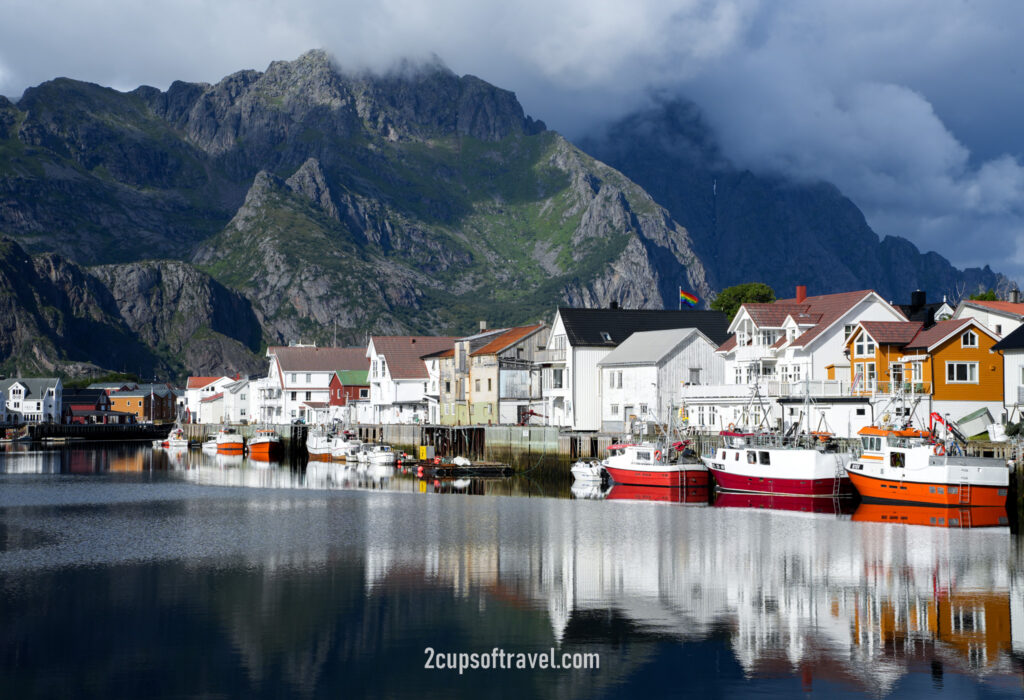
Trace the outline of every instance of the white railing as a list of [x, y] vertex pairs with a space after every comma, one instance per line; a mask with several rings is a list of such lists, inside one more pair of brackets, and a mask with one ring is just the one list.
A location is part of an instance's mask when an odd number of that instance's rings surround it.
[[[776, 380], [760, 381], [759, 387], [760, 395], [766, 399], [789, 398], [802, 398], [809, 395], [812, 399], [823, 398], [890, 396], [901, 391], [908, 396], [927, 395], [932, 392], [931, 382], [872, 382], [866, 387], [862, 381], [855, 389], [848, 380], [819, 380], [795, 382], [784, 382]], [[754, 384], [724, 384], [720, 385], [683, 385], [680, 396], [683, 400], [706, 399], [745, 399], [754, 396]]]
[[552, 348], [536, 352], [536, 362], [541, 363], [560, 362], [564, 362], [566, 358], [566, 348]]

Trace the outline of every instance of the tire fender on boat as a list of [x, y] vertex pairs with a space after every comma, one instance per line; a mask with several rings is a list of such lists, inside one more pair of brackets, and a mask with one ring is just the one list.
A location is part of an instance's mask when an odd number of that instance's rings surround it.
[[731, 431], [735, 430], [736, 426], [735, 423], [729, 423], [727, 428], [730, 432]]
[[935, 445], [933, 451], [935, 455], [940, 456], [945, 455], [946, 451], [944, 444], [940, 443]]

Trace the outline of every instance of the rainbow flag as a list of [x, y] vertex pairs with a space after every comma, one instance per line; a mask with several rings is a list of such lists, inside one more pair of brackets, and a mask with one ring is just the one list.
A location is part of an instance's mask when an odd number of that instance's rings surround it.
[[696, 306], [699, 301], [698, 297], [691, 294], [684, 292], [680, 287], [679, 293], [680, 303], [685, 303], [689, 306], [693, 307]]

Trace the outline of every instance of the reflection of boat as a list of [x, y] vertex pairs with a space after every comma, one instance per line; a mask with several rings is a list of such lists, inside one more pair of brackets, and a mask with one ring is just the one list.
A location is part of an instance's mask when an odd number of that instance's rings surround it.
[[605, 498], [610, 489], [604, 486], [601, 482], [591, 481], [582, 481], [576, 480], [571, 487], [571, 493], [573, 498], [578, 499], [583, 499], [600, 500]]
[[764, 494], [722, 491], [716, 495], [715, 502], [715, 507], [749, 508], [812, 513], [835, 514], [847, 514], [853, 511], [854, 503], [850, 498], [825, 498], [818, 496], [799, 496], [776, 494]]
[[1009, 480], [1009, 470], [1005, 462], [998, 459], [946, 454], [946, 448], [942, 443], [930, 444], [931, 433], [914, 429], [898, 430], [871, 426], [860, 430], [863, 454], [849, 464], [847, 471], [855, 487], [865, 499], [951, 506], [1005, 506]]
[[609, 455], [601, 464], [616, 484], [627, 484], [645, 486], [677, 487], [684, 486], [706, 486], [708, 482], [708, 470], [700, 461], [671, 461], [669, 448], [655, 443], [641, 444], [613, 444], [608, 447]]
[[703, 459], [711, 470], [717, 484], [722, 490], [795, 495], [833, 496], [846, 495], [851, 491], [849, 480], [845, 476], [845, 467], [852, 458], [851, 454], [831, 450], [832, 445], [827, 439], [812, 447], [781, 444], [777, 437], [759, 436], [754, 434], [722, 431], [725, 445]]
[[574, 478], [578, 482], [601, 482], [604, 478], [604, 469], [600, 462], [595, 460], [590, 461], [580, 460], [572, 465], [570, 471]]
[[241, 455], [244, 449], [244, 437], [233, 428], [227, 427], [221, 429], [218, 433], [216, 439], [217, 449], [218, 453], [235, 454]]
[[258, 429], [249, 441], [249, 456], [255, 459], [265, 461], [278, 458], [281, 452], [281, 443], [280, 438], [274, 430], [268, 429]]
[[706, 505], [709, 501], [709, 489], [705, 486], [670, 488], [616, 483], [611, 488], [604, 497], [608, 500], [623, 500], [695, 504]]
[[225, 468], [230, 468], [241, 467], [245, 463], [241, 452], [218, 452], [216, 456], [216, 463], [218, 467]]
[[1008, 526], [1008, 519], [1005, 507], [999, 506], [981, 506], [956, 508], [924, 505], [911, 505], [891, 503], [862, 503], [853, 514], [852, 520], [866, 522], [882, 522], [952, 528], [970, 528]]

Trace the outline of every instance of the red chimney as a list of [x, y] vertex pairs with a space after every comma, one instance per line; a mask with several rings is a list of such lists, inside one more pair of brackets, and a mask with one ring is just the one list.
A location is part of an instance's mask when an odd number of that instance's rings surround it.
[[796, 297], [795, 302], [799, 303], [803, 302], [806, 298], [806, 285], [796, 285]]

